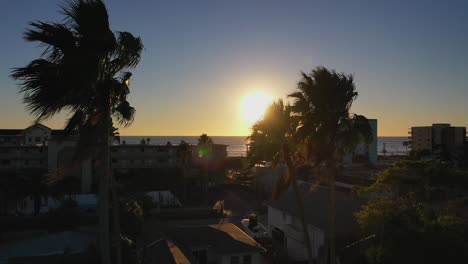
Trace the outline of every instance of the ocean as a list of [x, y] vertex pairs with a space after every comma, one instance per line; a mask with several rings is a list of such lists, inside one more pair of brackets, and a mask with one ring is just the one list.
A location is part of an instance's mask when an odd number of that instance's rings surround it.
[[[199, 136], [121, 136], [121, 142], [124, 141], [128, 144], [137, 144], [142, 139], [150, 138], [150, 144], [161, 145], [165, 145], [169, 142], [174, 145], [179, 144], [182, 140], [190, 144], [197, 144]], [[232, 157], [239, 156], [246, 156], [246, 144], [248, 143], [245, 136], [211, 136], [214, 142], [215, 143], [228, 145], [227, 149], [228, 155]], [[403, 142], [409, 139], [406, 137], [378, 137], [378, 154], [381, 155], [385, 143], [385, 148], [387, 152], [387, 155], [401, 155], [406, 154], [406, 147], [403, 146]]]

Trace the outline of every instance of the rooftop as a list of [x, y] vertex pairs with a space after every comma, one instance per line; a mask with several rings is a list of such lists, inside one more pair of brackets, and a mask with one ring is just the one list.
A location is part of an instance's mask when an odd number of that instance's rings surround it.
[[189, 226], [176, 228], [173, 233], [174, 240], [187, 248], [209, 248], [218, 254], [224, 255], [225, 254], [231, 254], [253, 252], [261, 252], [266, 250], [253, 239], [232, 223], [224, 223], [222, 224], [218, 224], [203, 226]]
[[[303, 196], [306, 217], [306, 222], [325, 231], [327, 224], [327, 213], [328, 193], [326, 188], [316, 186], [312, 189], [312, 185], [301, 181], [299, 188]], [[366, 200], [349, 193], [336, 191], [336, 229], [337, 235], [353, 233], [358, 230], [358, 224], [354, 216], [354, 213], [360, 210], [363, 204], [365, 204]], [[298, 215], [298, 209], [295, 195], [291, 188], [276, 200], [271, 201], [269, 206], [290, 214], [296, 216]]]

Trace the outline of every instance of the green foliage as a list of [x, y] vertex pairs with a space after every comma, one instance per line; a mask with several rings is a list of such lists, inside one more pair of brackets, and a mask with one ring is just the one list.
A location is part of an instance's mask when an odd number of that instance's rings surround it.
[[201, 145], [205, 145], [212, 144], [214, 143], [211, 137], [210, 138], [207, 134], [203, 134], [199, 137], [198, 142], [199, 147]]
[[455, 169], [447, 163], [436, 161], [403, 161], [379, 174], [374, 184], [368, 187], [361, 187], [354, 190], [363, 195], [375, 195], [379, 197], [368, 202], [356, 216], [363, 231], [368, 234], [377, 234], [376, 243], [367, 249], [367, 255], [370, 263], [449, 263], [468, 257], [468, 223], [466, 219], [468, 207], [465, 202], [468, 189], [468, 174]]
[[183, 141], [181, 141], [177, 147], [177, 157], [180, 163], [184, 166], [186, 166], [191, 159], [192, 155], [192, 151], [191, 147], [187, 142]]
[[41, 57], [33, 61], [24, 67], [15, 68], [11, 74], [12, 78], [19, 81], [19, 91], [23, 96], [23, 100], [31, 114], [35, 116], [37, 121], [47, 119], [62, 111], [67, 111], [70, 115], [65, 127], [65, 131], [80, 130], [80, 149], [87, 154], [95, 146], [106, 141], [108, 134], [102, 133], [108, 129], [107, 116], [111, 115], [120, 125], [128, 125], [133, 121], [135, 110], [127, 100], [131, 75], [128, 70], [134, 67], [138, 64], [143, 47], [141, 39], [127, 32], [121, 32], [113, 33], [109, 25], [107, 9], [102, 1], [93, 0], [85, 1], [68, 1], [62, 8], [63, 23], [32, 22], [29, 29], [25, 32], [25, 39], [30, 42], [36, 42], [44, 49]]
[[123, 235], [133, 240], [135, 240], [137, 236], [140, 232], [144, 219], [143, 215], [143, 211], [137, 201], [133, 200], [127, 200], [121, 207], [121, 212], [120, 216], [121, 220], [121, 231]]
[[199, 137], [198, 141], [197, 150], [198, 157], [204, 159], [204, 160], [208, 160], [213, 158], [213, 153], [212, 146], [214, 143], [212, 139], [207, 134], [203, 134]]
[[315, 160], [316, 162], [329, 161], [335, 159], [336, 153], [341, 154], [354, 151], [355, 147], [360, 143], [370, 144], [372, 140], [372, 135], [369, 123], [364, 116], [349, 113], [352, 105], [358, 95], [355, 86], [353, 76], [341, 73], [322, 67], [316, 67], [310, 74], [302, 73], [302, 78], [299, 82], [296, 91], [288, 95], [293, 99], [292, 111], [294, 115], [299, 121], [299, 125], [296, 130], [295, 137], [301, 142], [307, 144], [307, 157]]
[[291, 106], [283, 104], [283, 100], [280, 99], [272, 103], [266, 110], [263, 118], [255, 123], [252, 128], [252, 133], [248, 138], [250, 141], [250, 147], [247, 158], [249, 159], [251, 167], [252, 166], [261, 161], [273, 161], [277, 163], [280, 157], [280, 153], [282, 152], [283, 144], [289, 144], [292, 148], [294, 144], [292, 136], [294, 132], [295, 127], [293, 119], [291, 115]]

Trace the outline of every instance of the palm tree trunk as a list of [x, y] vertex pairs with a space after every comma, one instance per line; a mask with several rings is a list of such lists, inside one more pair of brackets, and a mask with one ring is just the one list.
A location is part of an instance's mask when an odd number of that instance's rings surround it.
[[109, 232], [109, 191], [108, 187], [109, 183], [109, 170], [108, 165], [109, 155], [109, 151], [107, 142], [103, 142], [104, 147], [103, 150], [102, 167], [103, 165], [103, 174], [99, 184], [99, 222], [100, 230], [99, 234], [100, 252], [101, 264], [111, 264], [110, 257]]
[[119, 203], [118, 197], [116, 189], [116, 181], [111, 170], [110, 180], [111, 178], [111, 184], [112, 206], [113, 216], [114, 234], [114, 238], [116, 245], [116, 262], [117, 264], [121, 264], [122, 262], [122, 246], [120, 234], [121, 234], [120, 218]]
[[329, 172], [328, 179], [328, 196], [329, 194], [328, 201], [328, 218], [327, 247], [328, 259], [330, 264], [336, 264], [336, 258], [335, 233], [336, 211], [336, 201], [335, 186], [336, 168], [336, 164], [334, 160], [330, 162], [329, 167], [328, 174]]
[[[103, 139], [103, 156], [102, 160], [103, 172], [103, 177], [100, 183], [100, 194], [99, 192], [100, 208], [99, 220], [100, 226], [100, 236], [101, 258], [101, 264], [111, 264], [111, 258], [110, 234], [109, 223], [109, 201], [110, 195], [109, 188], [111, 179], [110, 154], [110, 126], [109, 126], [111, 119], [110, 112], [110, 108], [106, 105], [106, 111], [104, 111], [104, 127], [103, 132], [105, 133]], [[120, 237], [120, 226], [118, 221], [118, 217], [115, 217], [115, 211], [119, 208], [113, 205], [114, 215], [114, 222], [115, 228], [118, 228]], [[121, 260], [120, 239], [118, 239], [117, 242], [117, 262], [120, 264]], [[113, 201], [117, 201], [117, 200], [113, 189], [112, 195]], [[107, 104], [110, 105], [110, 96]]]
[[309, 264], [313, 263], [312, 245], [311, 243], [310, 234], [308, 230], [308, 226], [305, 217], [305, 212], [304, 207], [303, 198], [299, 189], [296, 177], [295, 176], [295, 169], [289, 154], [289, 150], [286, 145], [283, 147], [284, 151], [285, 159], [288, 170], [288, 174], [292, 181], [293, 190], [295, 194], [296, 200], [296, 204], [298, 208], [299, 217], [301, 221], [302, 226], [307, 249], [308, 261]]

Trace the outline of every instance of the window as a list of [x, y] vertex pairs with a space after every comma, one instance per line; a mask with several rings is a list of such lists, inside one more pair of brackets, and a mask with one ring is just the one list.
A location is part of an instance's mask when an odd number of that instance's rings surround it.
[[35, 141], [36, 143], [40, 143], [41, 142], [41, 138], [39, 137], [35, 137]]
[[32, 142], [32, 138], [30, 136], [28, 139], [28, 142], [32, 143], [30, 142]]
[[231, 256], [231, 262], [229, 263], [234, 264], [239, 264], [239, 256]]
[[250, 264], [252, 263], [252, 259], [251, 255], [244, 255], [243, 258], [243, 264]]
[[206, 264], [208, 259], [207, 258], [207, 251], [205, 250], [199, 250], [197, 251], [193, 251], [192, 253], [194, 256], [197, 262], [195, 263], [200, 264]]

